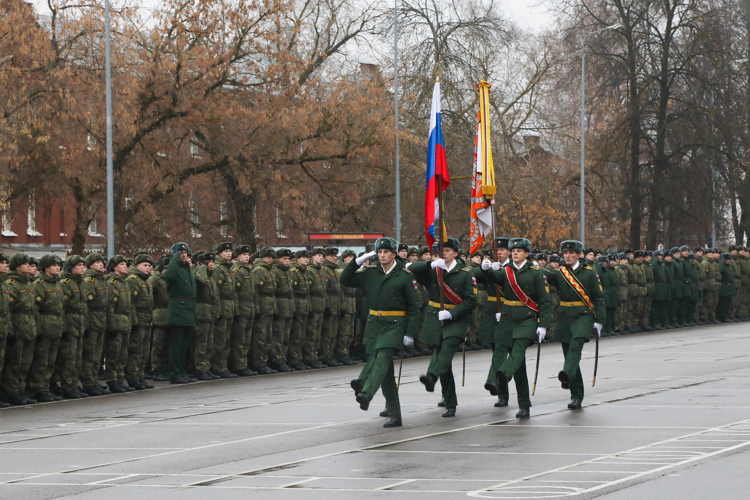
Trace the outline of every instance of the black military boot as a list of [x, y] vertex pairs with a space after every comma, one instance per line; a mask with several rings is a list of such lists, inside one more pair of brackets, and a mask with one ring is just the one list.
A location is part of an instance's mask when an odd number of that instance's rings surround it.
[[364, 385], [362, 381], [358, 379], [354, 379], [350, 381], [350, 386], [354, 391], [355, 395], [360, 393], [363, 391]]
[[362, 393], [357, 394], [356, 399], [359, 404], [361, 409], [367, 411], [369, 407], [369, 404], [372, 398], [371, 396], [364, 392], [360, 392]]
[[498, 389], [497, 385], [490, 381], [487, 381], [484, 386], [485, 389], [493, 396], [497, 396], [498, 394]]
[[427, 392], [434, 392], [434, 387], [437, 380], [434, 374], [429, 373], [419, 376], [420, 381], [425, 387]]
[[562, 389], [569, 389], [569, 378], [567, 374], [563, 371], [558, 372], [558, 380], [560, 381]]
[[530, 412], [528, 408], [521, 408], [523, 409], [519, 409], [518, 413], [516, 414], [516, 418], [521, 419], [529, 419], [530, 417]]
[[456, 413], [456, 409], [455, 407], [453, 408], [446, 408], [445, 412], [442, 415], [442, 417], [455, 417]]
[[402, 425], [402, 420], [399, 418], [390, 418], [383, 426], [384, 428], [401, 427]]
[[504, 398], [498, 398], [498, 400], [494, 405], [494, 407], [507, 407], [508, 405], [508, 399]]
[[570, 403], [567, 406], [568, 409], [581, 409], [582, 405], [580, 400], [576, 398], [572, 398]]

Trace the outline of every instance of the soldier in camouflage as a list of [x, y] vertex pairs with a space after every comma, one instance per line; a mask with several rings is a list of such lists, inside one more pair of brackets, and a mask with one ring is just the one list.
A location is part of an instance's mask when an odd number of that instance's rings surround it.
[[325, 249], [316, 246], [311, 253], [312, 260], [308, 266], [306, 276], [308, 280], [310, 301], [310, 313], [307, 324], [307, 331], [302, 350], [304, 363], [312, 368], [318, 369], [326, 367], [319, 359], [318, 355], [320, 347], [323, 316], [326, 306], [327, 279], [323, 272], [322, 265], [325, 257]]
[[[341, 288], [336, 271], [336, 263], [338, 252], [337, 248], [331, 247], [326, 249], [325, 259], [322, 264], [322, 269], [321, 273], [326, 279], [326, 309], [324, 313], [321, 334], [321, 338], [319, 352], [319, 356], [321, 363], [331, 366], [342, 366], [333, 357], [336, 341], [338, 334], [338, 324], [341, 302]], [[408, 247], [399, 251], [407, 252]]]
[[290, 271], [292, 252], [288, 249], [282, 249], [277, 252], [270, 271], [276, 283], [275, 296], [275, 311], [272, 324], [272, 338], [269, 353], [269, 365], [274, 369], [280, 372], [291, 372], [296, 370], [287, 364], [287, 355], [292, 322], [295, 310], [294, 289], [297, 284], [295, 280], [297, 275]]
[[256, 314], [254, 322], [251, 352], [252, 366], [254, 370], [263, 375], [274, 373], [277, 371], [268, 366], [269, 353], [273, 337], [273, 319], [276, 312], [276, 304], [275, 297], [277, 282], [272, 272], [271, 267], [276, 256], [274, 250], [270, 247], [264, 247], [259, 252], [259, 256], [255, 261], [252, 277], [255, 288], [256, 306]]
[[[352, 343], [354, 335], [354, 320], [356, 309], [356, 288], [342, 286], [341, 287], [341, 297], [340, 316], [338, 322], [338, 333], [334, 352], [334, 356], [337, 362], [343, 365], [350, 365], [357, 364], [349, 357], [349, 349]], [[343, 271], [344, 267], [357, 255], [351, 250], [347, 249], [342, 253], [339, 261], [337, 262], [336, 273], [338, 279]]]
[[228, 361], [229, 370], [239, 376], [250, 376], [257, 374], [248, 367], [248, 356], [252, 343], [256, 307], [255, 286], [252, 275], [253, 267], [250, 262], [251, 249], [249, 245], [241, 245], [234, 250], [237, 258], [233, 265], [232, 272], [235, 283], [236, 306], [230, 339], [230, 351]]
[[64, 306], [64, 327], [57, 360], [58, 372], [60, 376], [63, 395], [75, 393], [81, 395], [101, 395], [101, 390], [97, 391], [100, 386], [96, 384], [91, 394], [87, 391], [79, 391], [79, 377], [82, 366], [83, 344], [88, 312], [88, 303], [94, 299], [93, 291], [88, 288], [89, 282], [83, 279], [86, 268], [85, 260], [81, 256], [73, 255], [66, 260], [60, 283], [63, 290]]
[[294, 300], [294, 314], [292, 320], [287, 353], [287, 365], [296, 370], [304, 370], [312, 368], [303, 362], [303, 346], [307, 329], [308, 319], [311, 313], [310, 300], [310, 281], [306, 272], [310, 257], [310, 252], [306, 250], [301, 250], [295, 253], [295, 259], [290, 265], [290, 275], [292, 276]]
[[215, 257], [215, 265], [211, 278], [216, 285], [220, 303], [220, 320], [215, 324], [211, 362], [211, 372], [223, 378], [234, 378], [238, 376], [228, 370], [228, 359], [230, 352], [230, 339], [235, 311], [237, 307], [236, 284], [232, 269], [233, 244], [225, 242], [217, 246]]
[[198, 323], [195, 330], [194, 355], [193, 355], [197, 379], [204, 381], [221, 378], [211, 373], [211, 358], [214, 328], [221, 318], [220, 304], [217, 287], [212, 278], [215, 262], [215, 253], [207, 252], [201, 256], [201, 261], [195, 273], [196, 285], [196, 297], [198, 317]]

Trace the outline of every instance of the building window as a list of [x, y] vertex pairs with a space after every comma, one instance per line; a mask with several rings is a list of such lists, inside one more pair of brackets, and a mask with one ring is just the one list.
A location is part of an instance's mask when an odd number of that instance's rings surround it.
[[97, 143], [95, 138], [90, 134], [88, 134], [87, 137], [87, 141], [88, 145], [87, 150], [90, 151], [94, 148], [95, 148]]
[[200, 158], [200, 151], [199, 147], [195, 144], [190, 143], [190, 152], [192, 157], [196, 158]]
[[190, 212], [191, 232], [191, 236], [194, 238], [199, 238], [202, 236], [198, 229], [200, 221], [199, 220], [199, 216], [195, 209], [194, 204], [192, 197], [192, 192], [191, 197], [189, 203]]
[[18, 235], [12, 231], [11, 222], [12, 224], [12, 215], [10, 212], [10, 204], [6, 203], [2, 210], [2, 236], [7, 237], [14, 237]]
[[222, 222], [220, 230], [222, 239], [228, 237], [228, 225], [225, 223], [228, 219], [228, 208], [226, 202], [220, 202], [220, 221]]
[[44, 236], [36, 230], [36, 209], [35, 194], [30, 194], [28, 201], [27, 224], [27, 236], [37, 237]]
[[90, 223], [88, 227], [88, 235], [92, 237], [103, 237], [103, 235], [98, 232], [97, 227], [97, 223], [96, 219], [93, 219]]
[[279, 210], [277, 206], [276, 211], [276, 226], [277, 238], [280, 239], [285, 239], [286, 237], [283, 232], [284, 227], [283, 226], [283, 222], [280, 211]]

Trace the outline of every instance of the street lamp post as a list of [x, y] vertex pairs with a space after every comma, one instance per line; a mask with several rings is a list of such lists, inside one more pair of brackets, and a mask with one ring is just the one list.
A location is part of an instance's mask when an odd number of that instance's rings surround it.
[[581, 45], [581, 58], [582, 62], [581, 71], [581, 116], [580, 145], [581, 149], [580, 154], [580, 241], [585, 244], [585, 58], [586, 42], [587, 38], [604, 31], [621, 28], [621, 24], [616, 24], [593, 32], [586, 35], [582, 38]]
[[111, 74], [110, 29], [110, 4], [109, 0], [105, 0], [105, 58], [106, 102], [106, 145], [107, 157], [106, 161], [107, 179], [107, 252], [108, 258], [113, 257], [115, 252], [114, 243], [114, 209], [113, 180], [113, 158], [112, 115]]
[[401, 223], [400, 190], [400, 168], [399, 139], [398, 135], [399, 127], [399, 98], [398, 75], [398, 0], [394, 0], [394, 96], [395, 118], [395, 236], [397, 241], [401, 242]]

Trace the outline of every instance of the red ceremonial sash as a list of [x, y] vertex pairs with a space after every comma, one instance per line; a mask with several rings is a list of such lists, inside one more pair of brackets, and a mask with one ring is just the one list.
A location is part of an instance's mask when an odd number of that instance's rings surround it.
[[573, 289], [586, 305], [593, 313], [594, 310], [594, 305], [588, 294], [583, 286], [578, 279], [567, 267], [568, 266], [562, 265], [559, 269], [566, 281]]
[[[441, 279], [442, 274], [441, 269], [436, 269], [438, 278], [439, 285], [442, 287], [445, 297], [451, 302], [455, 305], [459, 305], [462, 303], [462, 299], [445, 283], [443, 279]], [[447, 273], [447, 271], [443, 270], [442, 271]]]
[[513, 291], [522, 303], [534, 311], [534, 312], [539, 313], [539, 309], [537, 304], [529, 297], [525, 293], [518, 284], [514, 272], [513, 266], [512, 264], [505, 267], [509, 283]]

